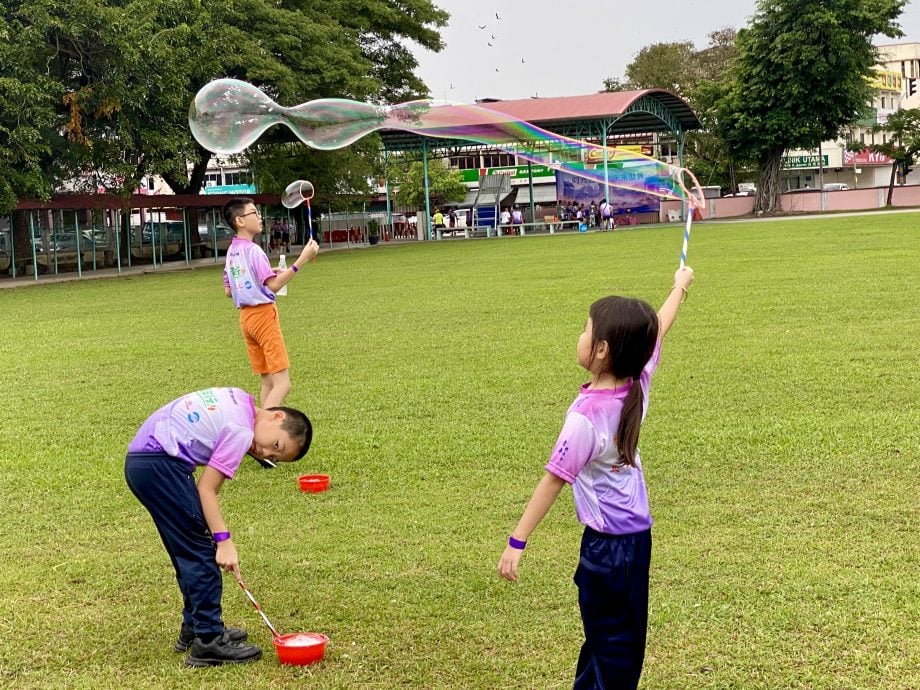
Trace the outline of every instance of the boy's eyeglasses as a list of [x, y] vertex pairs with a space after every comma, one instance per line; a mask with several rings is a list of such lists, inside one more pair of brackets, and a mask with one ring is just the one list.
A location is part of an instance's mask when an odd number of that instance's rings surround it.
[[258, 218], [262, 219], [262, 215], [259, 210], [255, 210], [244, 214], [240, 214], [239, 218], [240, 217], [244, 217], [255, 214]]

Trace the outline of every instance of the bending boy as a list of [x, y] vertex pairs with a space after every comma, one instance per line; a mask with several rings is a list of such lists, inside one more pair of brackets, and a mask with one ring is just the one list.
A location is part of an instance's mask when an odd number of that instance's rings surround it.
[[[125, 478], [130, 489], [151, 515], [172, 562], [183, 599], [182, 625], [175, 649], [179, 652], [191, 649], [186, 665], [205, 666], [255, 661], [262, 655], [259, 647], [246, 644], [246, 631], [224, 627], [221, 606], [222, 587], [221, 568], [239, 574], [239, 556], [219, 507], [218, 494], [224, 481], [233, 477], [247, 453], [265, 467], [275, 467], [275, 463], [296, 461], [306, 454], [313, 438], [311, 421], [300, 411], [282, 407], [266, 409], [256, 407], [252, 396], [237, 388], [211, 388], [188, 394], [163, 406], [145, 421], [129, 445], [125, 465]], [[196, 485], [194, 471], [202, 468]]]

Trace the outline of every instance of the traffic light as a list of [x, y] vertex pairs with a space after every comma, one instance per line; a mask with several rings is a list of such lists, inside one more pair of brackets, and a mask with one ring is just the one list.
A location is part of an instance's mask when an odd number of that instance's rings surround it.
[[907, 85], [907, 97], [915, 96], [917, 87], [917, 79], [913, 78], [906, 79]]

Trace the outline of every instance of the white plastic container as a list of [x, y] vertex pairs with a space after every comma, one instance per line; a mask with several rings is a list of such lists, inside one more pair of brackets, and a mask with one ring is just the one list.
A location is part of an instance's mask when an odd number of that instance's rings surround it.
[[[283, 253], [279, 257], [278, 269], [286, 269], [286, 257]], [[276, 294], [279, 296], [287, 296], [288, 285], [284, 285]]]

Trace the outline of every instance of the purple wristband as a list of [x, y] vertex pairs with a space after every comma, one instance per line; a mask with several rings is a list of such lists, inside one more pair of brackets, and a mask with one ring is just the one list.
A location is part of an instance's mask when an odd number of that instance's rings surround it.
[[527, 542], [523, 541], [517, 539], [512, 536], [509, 536], [508, 543], [510, 547], [521, 550], [525, 549]]
[[296, 267], [297, 266], [292, 264], [290, 267], [291, 270], [295, 273], [296, 273], [300, 270]]
[[214, 542], [217, 543], [228, 540], [231, 538], [230, 532], [217, 532], [212, 535]]

